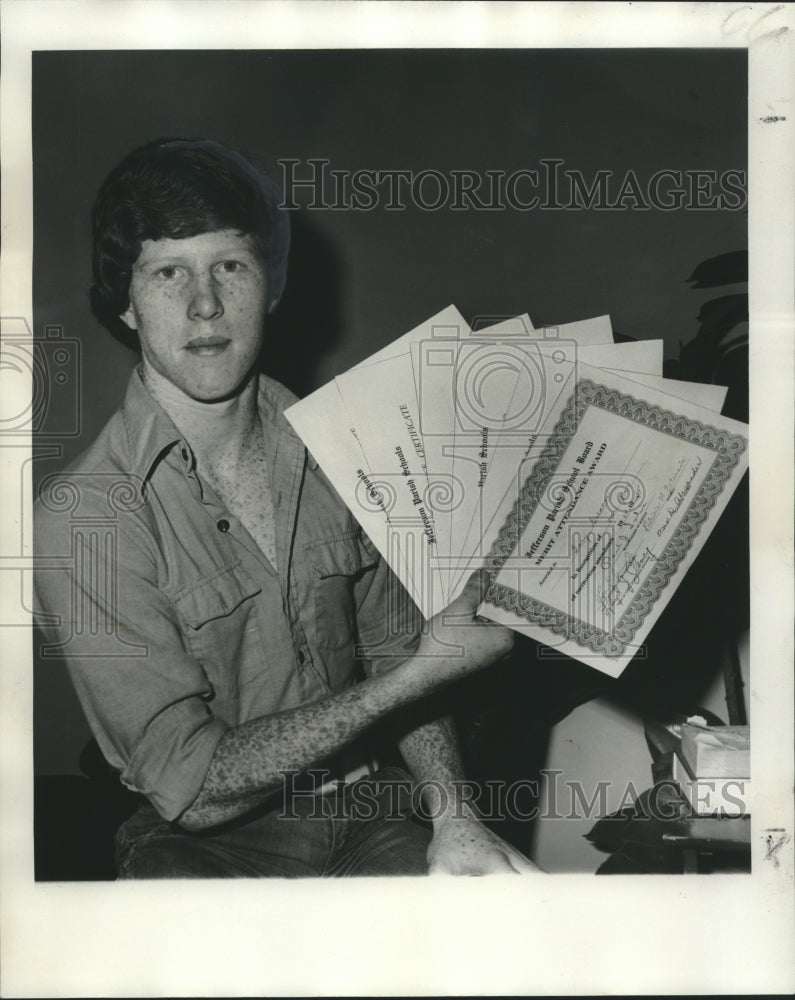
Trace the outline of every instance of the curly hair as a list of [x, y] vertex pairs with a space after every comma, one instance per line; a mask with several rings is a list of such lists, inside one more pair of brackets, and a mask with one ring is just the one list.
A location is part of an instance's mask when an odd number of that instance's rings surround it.
[[129, 289], [133, 266], [145, 240], [180, 239], [229, 228], [251, 236], [265, 266], [267, 275], [267, 310], [272, 313], [284, 292], [290, 237], [289, 215], [280, 206], [282, 194], [273, 182], [257, 170], [241, 155], [207, 139], [156, 139], [130, 153], [114, 168], [100, 187], [92, 213], [93, 250], [92, 254], [93, 280], [90, 296], [93, 313], [106, 329], [128, 342], [130, 332], [120, 318], [129, 306]]

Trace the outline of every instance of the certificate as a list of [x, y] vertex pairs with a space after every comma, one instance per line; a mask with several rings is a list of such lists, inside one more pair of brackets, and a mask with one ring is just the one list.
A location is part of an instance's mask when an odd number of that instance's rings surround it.
[[419, 408], [410, 353], [406, 353], [353, 369], [336, 378], [335, 382], [348, 410], [352, 427], [366, 459], [372, 485], [380, 497], [388, 522], [388, 531], [402, 558], [407, 574], [402, 579], [424, 617], [429, 618], [445, 607], [444, 586], [433, 557], [438, 543], [430, 496], [423, 439], [420, 434]]
[[[479, 348], [457, 358], [454, 376], [456, 400], [463, 410], [454, 423], [453, 446], [455, 481], [462, 498], [453, 509], [453, 536], [457, 538], [449, 600], [459, 595], [472, 571], [482, 565], [486, 534], [523, 458], [531, 431], [544, 425], [570, 381], [576, 377], [576, 364], [582, 358], [592, 364], [607, 363], [624, 367], [627, 347], [636, 353], [628, 366], [634, 369], [646, 362], [657, 368], [644, 344], [639, 357], [635, 344], [615, 345], [608, 315], [537, 330], [523, 324], [518, 327], [502, 324], [481, 330]], [[651, 341], [651, 354], [655, 360], [659, 350]]]
[[450, 305], [336, 379], [285, 410], [286, 417], [426, 618], [445, 606], [441, 588], [444, 582], [435, 559], [436, 537], [432, 524], [434, 488], [429, 490], [422, 447], [417, 451], [420, 417], [410, 355], [412, 345], [436, 338], [440, 342], [458, 338], [468, 328], [458, 309]]
[[648, 399], [638, 383], [638, 393], [624, 391], [630, 383], [579, 377], [537, 459], [524, 465], [527, 474], [514, 501], [496, 532], [485, 564], [493, 579], [480, 613], [529, 635], [616, 678], [636, 653], [715, 523], [747, 465], [746, 426], [703, 410], [704, 420], [694, 417], [695, 407], [673, 408]]

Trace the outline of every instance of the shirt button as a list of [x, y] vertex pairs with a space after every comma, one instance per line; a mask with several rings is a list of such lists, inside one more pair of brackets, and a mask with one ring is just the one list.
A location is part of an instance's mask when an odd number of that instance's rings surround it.
[[220, 532], [225, 533], [229, 531], [230, 525], [229, 521], [226, 519], [220, 519], [217, 523], [217, 527]]
[[300, 664], [303, 665], [306, 659], [305, 654], [303, 650], [299, 650], [298, 653], [298, 659]]

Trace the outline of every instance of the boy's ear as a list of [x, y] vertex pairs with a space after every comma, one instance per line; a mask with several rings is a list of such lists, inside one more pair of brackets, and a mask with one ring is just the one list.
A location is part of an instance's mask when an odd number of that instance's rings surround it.
[[133, 308], [131, 304], [130, 304], [124, 313], [120, 314], [120, 318], [130, 330], [135, 331], [137, 330], [137, 325]]

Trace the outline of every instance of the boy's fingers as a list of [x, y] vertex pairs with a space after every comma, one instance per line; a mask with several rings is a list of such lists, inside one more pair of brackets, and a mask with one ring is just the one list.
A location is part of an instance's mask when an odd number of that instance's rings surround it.
[[475, 608], [484, 600], [491, 581], [490, 574], [482, 568], [475, 571], [469, 578], [462, 593], [462, 597], [466, 597], [471, 606]]

